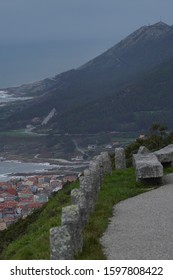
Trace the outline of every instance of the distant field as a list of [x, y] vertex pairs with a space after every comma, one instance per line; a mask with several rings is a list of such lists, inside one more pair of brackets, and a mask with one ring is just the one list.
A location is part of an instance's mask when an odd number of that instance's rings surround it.
[[[127, 134], [123, 133], [123, 134], [118, 133], [118, 134], [105, 133], [97, 134], [83, 134], [79, 135], [55, 134], [51, 133], [47, 130], [43, 131], [40, 130], [37, 134], [25, 129], [19, 129], [0, 132], [0, 153], [5, 157], [12, 158], [21, 156], [23, 159], [34, 158], [36, 154], [40, 154], [40, 158], [60, 158], [69, 159], [73, 158], [77, 156], [83, 156], [84, 154], [90, 158], [99, 153], [106, 150], [106, 145], [112, 145], [112, 150], [116, 147], [121, 146], [126, 146], [135, 140], [135, 135]], [[92, 145], [96, 145], [96, 148], [93, 152], [88, 149], [88, 145]], [[111, 149], [107, 150], [111, 151]]]
[[125, 133], [127, 132], [119, 133], [119, 132], [114, 134], [112, 133], [105, 133], [89, 134], [77, 136], [74, 135], [74, 138], [77, 140], [78, 144], [82, 146], [82, 147], [86, 147], [91, 144], [96, 144], [100, 146], [102, 145], [109, 144], [116, 142], [120, 144], [121, 145], [127, 145], [132, 142], [137, 138], [139, 134], [135, 132], [129, 133]]
[[26, 129], [17, 129], [19, 130], [14, 130], [2, 132], [0, 132], [0, 136], [4, 136], [15, 137], [37, 137], [40, 135], [30, 133], [26, 133]]
[[137, 138], [132, 137], [134, 138], [130, 137], [113, 137], [112, 140], [112, 142], [120, 142], [118, 143], [124, 146], [125, 146], [133, 142], [135, 142], [133, 141]]

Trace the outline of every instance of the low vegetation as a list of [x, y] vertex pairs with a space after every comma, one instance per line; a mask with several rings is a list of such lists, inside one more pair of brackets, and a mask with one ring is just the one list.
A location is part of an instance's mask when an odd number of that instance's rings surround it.
[[67, 184], [64, 189], [55, 194], [43, 208], [34, 212], [34, 213], [23, 220], [19, 220], [16, 224], [10, 226], [7, 230], [0, 232], [0, 259], [10, 259], [17, 260], [40, 259], [50, 259], [49, 231], [50, 228], [60, 225], [61, 221], [61, 209], [71, 203], [70, 198], [70, 193], [73, 188], [79, 187], [78, 182], [75, 183]]
[[84, 237], [84, 243], [83, 252], [76, 257], [76, 259], [80, 259], [89, 260], [93, 259], [95, 260], [106, 259], [103, 249], [100, 243], [100, 239], [107, 227], [109, 220], [113, 213], [113, 206], [119, 202], [126, 199], [137, 195], [150, 190], [153, 186], [147, 187], [146, 186], [136, 182], [135, 173], [133, 168], [129, 168], [122, 171], [117, 170], [113, 171], [112, 176], [107, 175], [99, 193], [98, 200], [95, 209], [90, 218], [89, 222], [85, 228], [83, 233]]
[[160, 149], [168, 145], [173, 143], [173, 132], [169, 132], [167, 131], [167, 127], [158, 123], [153, 123], [150, 128], [147, 134], [144, 138], [140, 139], [140, 138], [137, 139], [126, 147], [126, 155], [128, 167], [132, 165], [132, 157], [135, 152], [136, 154], [140, 146], [144, 146], [150, 150], [148, 151], [155, 151]]
[[[43, 208], [36, 211], [25, 219], [24, 220], [20, 220], [15, 224], [11, 226], [6, 230], [0, 233], [0, 259], [12, 259], [16, 260], [39, 259], [49, 259], [50, 255], [49, 232], [50, 228], [61, 225], [61, 208], [71, 204], [70, 193], [73, 188], [79, 188], [79, 181], [71, 184], [67, 184], [62, 190], [52, 196], [48, 203]], [[130, 167], [125, 170], [114, 170], [111, 176], [108, 174], [105, 178], [98, 196], [97, 204], [93, 213], [91, 214], [89, 222], [85, 227], [83, 231], [84, 242], [83, 251], [75, 257], [78, 259], [83, 259], [88, 260], [95, 259], [106, 259], [103, 248], [100, 243], [100, 239], [107, 227], [110, 218], [113, 214], [113, 206], [119, 202], [126, 199], [150, 190], [154, 188], [154, 186], [147, 186], [136, 181], [135, 172], [134, 168]], [[158, 124], [153, 124], [147, 137], [143, 139], [138, 139], [126, 148], [126, 154], [129, 166], [131, 163], [132, 154], [136, 152], [141, 145], [148, 147], [151, 151], [158, 149], [173, 142], [173, 133], [167, 133], [166, 128]], [[167, 174], [173, 171], [173, 167], [166, 167], [163, 174]], [[112, 166], [114, 162], [114, 156], [111, 154]]]
[[[19, 221], [8, 229], [0, 233], [0, 259], [26, 260], [29, 259], [50, 259], [49, 230], [50, 228], [61, 225], [61, 209], [71, 203], [70, 197], [70, 193], [73, 188], [79, 187], [79, 183], [77, 182], [65, 186], [65, 188], [52, 197], [46, 205], [42, 209], [38, 210], [24, 220]], [[95, 210], [91, 216], [89, 223], [85, 228], [83, 233], [84, 235], [84, 248], [83, 253], [76, 257], [79, 259], [105, 259], [105, 257], [100, 244], [99, 239], [105, 230], [107, 226], [109, 218], [112, 216], [113, 205], [120, 201], [136, 195], [148, 190], [144, 186], [136, 184], [135, 173], [133, 168], [130, 168], [124, 171], [113, 171], [112, 176], [106, 176], [100, 192]]]

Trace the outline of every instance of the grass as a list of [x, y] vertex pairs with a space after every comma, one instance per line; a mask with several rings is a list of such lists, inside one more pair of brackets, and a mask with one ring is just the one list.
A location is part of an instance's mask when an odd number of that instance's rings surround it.
[[113, 210], [113, 206], [117, 203], [128, 198], [132, 197], [147, 191], [151, 189], [152, 186], [148, 187], [148, 188], [140, 183], [136, 183], [135, 173], [133, 168], [129, 168], [122, 171], [113, 171], [112, 177], [107, 175], [105, 179], [101, 189], [99, 193], [98, 200], [95, 209], [90, 218], [89, 222], [85, 228], [83, 232], [84, 238], [84, 243], [83, 252], [77, 255], [75, 259], [92, 260], [99, 260], [106, 259], [99, 240], [106, 229], [109, 221], [109, 219], [112, 215]]
[[29, 133], [26, 132], [26, 129], [20, 129], [16, 130], [12, 130], [0, 132], [0, 136], [14, 137], [19, 138], [27, 137], [28, 138], [34, 138], [43, 136], [43, 135]]
[[19, 130], [15, 130], [0, 132], [0, 136], [17, 137], [32, 137], [34, 136], [35, 138], [35, 135], [25, 133], [25, 129], [17, 129]]
[[[61, 223], [61, 208], [71, 204], [70, 193], [73, 188], [79, 187], [79, 182], [68, 185], [51, 198], [47, 204], [40, 210], [38, 210], [24, 220], [18, 222], [10, 227], [6, 230], [0, 233], [0, 259], [18, 260], [39, 259], [50, 259], [49, 230], [52, 227], [59, 226]], [[76, 259], [95, 260], [106, 259], [99, 240], [106, 229], [110, 218], [112, 216], [113, 206], [120, 201], [142, 193], [149, 190], [145, 186], [138, 183], [136, 183], [135, 173], [133, 168], [129, 168], [122, 171], [113, 171], [112, 176], [106, 176], [98, 196], [98, 200], [94, 211], [91, 216], [88, 225], [83, 229], [84, 243], [83, 252], [76, 256]]]
[[166, 166], [168, 167], [164, 167], [164, 175], [166, 175], [172, 173], [173, 173], [173, 167], [171, 166]]
[[31, 215], [24, 220], [19, 221], [15, 224], [11, 226], [6, 230], [0, 233], [0, 259], [13, 260], [45, 259], [46, 260], [50, 259], [49, 231], [50, 228], [58, 226], [61, 224], [61, 208], [71, 204], [70, 193], [73, 188], [79, 187], [79, 182], [70, 184], [66, 185], [63, 190], [60, 191], [50, 199], [48, 203], [41, 209], [36, 211]]

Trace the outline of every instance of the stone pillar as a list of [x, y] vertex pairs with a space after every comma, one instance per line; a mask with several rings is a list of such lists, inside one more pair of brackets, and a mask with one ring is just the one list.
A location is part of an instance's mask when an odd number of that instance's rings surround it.
[[94, 208], [95, 203], [94, 202], [96, 198], [95, 199], [96, 195], [95, 192], [91, 184], [87, 181], [85, 176], [81, 176], [79, 180], [80, 180], [80, 188], [84, 193], [87, 203], [87, 206], [88, 216]]
[[80, 183], [80, 188], [71, 191], [71, 198], [73, 205], [68, 206], [63, 208], [62, 211], [61, 227], [57, 227], [50, 229], [50, 252], [52, 260], [70, 260], [74, 259], [75, 254], [82, 251], [83, 243], [82, 230], [84, 226], [88, 223], [90, 213], [92, 212], [94, 208], [96, 203], [99, 190], [100, 190], [101, 184], [104, 178], [104, 174], [108, 173], [111, 174], [112, 168], [111, 160], [107, 152], [103, 152], [101, 155], [94, 157], [93, 161], [89, 162], [89, 169], [84, 170], [84, 176], [79, 177]]
[[87, 169], [85, 169], [83, 173], [84, 174], [83, 177], [83, 179], [84, 177], [88, 185], [94, 186], [94, 184], [96, 177], [95, 179], [93, 172], [92, 174], [91, 170]]
[[108, 153], [106, 152], [102, 152], [101, 154], [103, 162], [103, 169], [105, 174], [108, 173], [108, 174], [112, 174], [112, 165], [110, 157]]
[[77, 205], [78, 205], [80, 209], [81, 217], [82, 226], [86, 225], [89, 219], [88, 203], [84, 192], [82, 189], [73, 189], [71, 192], [71, 196], [72, 204]]
[[115, 169], [120, 170], [126, 169], [126, 164], [125, 153], [124, 148], [116, 148], [115, 151]]
[[103, 161], [103, 157], [100, 155], [97, 156], [93, 159], [98, 163], [99, 167], [100, 179], [100, 183], [102, 183], [104, 179], [104, 174]]
[[71, 234], [73, 244], [72, 245], [73, 250], [76, 254], [77, 253], [82, 251], [83, 244], [82, 229], [81, 217], [80, 214], [80, 210], [78, 205], [72, 205], [62, 208], [62, 226], [67, 226], [68, 229], [70, 234]]
[[74, 256], [73, 243], [71, 235], [67, 226], [61, 226], [59, 227], [55, 227], [50, 229], [50, 259], [53, 260], [70, 260], [74, 259]]
[[144, 146], [140, 146], [138, 150], [138, 154], [147, 154], [151, 152]]
[[91, 173], [91, 175], [93, 179], [94, 187], [96, 190], [97, 191], [99, 190], [101, 185], [100, 170], [100, 165], [98, 161], [94, 160], [95, 161], [91, 161], [89, 164], [89, 169]]

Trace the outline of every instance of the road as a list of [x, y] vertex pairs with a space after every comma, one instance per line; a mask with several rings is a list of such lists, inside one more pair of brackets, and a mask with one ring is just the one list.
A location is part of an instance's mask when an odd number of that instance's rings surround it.
[[75, 139], [72, 139], [73, 142], [75, 146], [77, 151], [78, 151], [82, 154], [85, 155], [85, 151], [79, 147]]
[[112, 260], [148, 260], [152, 259], [159, 260], [173, 260], [173, 174], [170, 174], [164, 177], [165, 183], [163, 186], [156, 189], [121, 202], [115, 205], [113, 215], [106, 231], [101, 239], [107, 259]]

